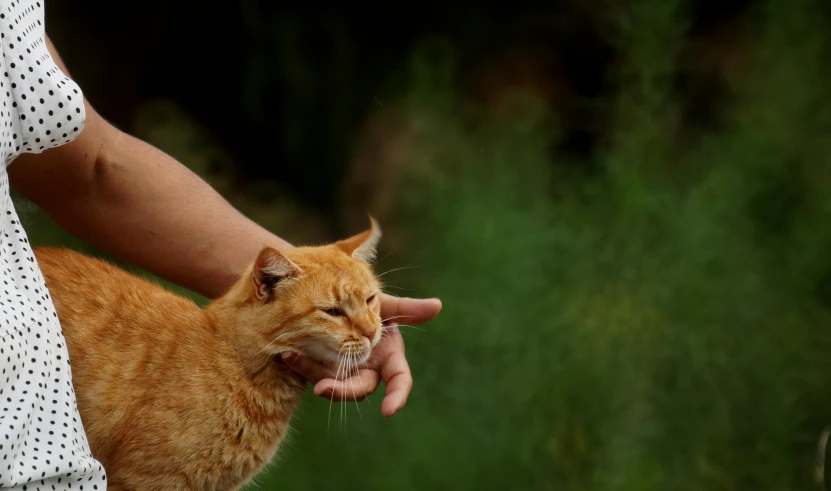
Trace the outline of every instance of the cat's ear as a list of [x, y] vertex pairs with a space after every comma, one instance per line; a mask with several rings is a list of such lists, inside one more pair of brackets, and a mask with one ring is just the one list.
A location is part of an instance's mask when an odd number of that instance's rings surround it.
[[377, 253], [377, 246], [381, 237], [381, 230], [376, 220], [370, 216], [371, 228], [350, 238], [336, 242], [335, 245], [354, 258], [368, 264], [373, 262]]
[[299, 275], [302, 271], [299, 267], [285, 256], [275, 249], [266, 246], [260, 253], [255, 263], [252, 278], [255, 294], [259, 300], [266, 300], [270, 298], [276, 285], [283, 280]]

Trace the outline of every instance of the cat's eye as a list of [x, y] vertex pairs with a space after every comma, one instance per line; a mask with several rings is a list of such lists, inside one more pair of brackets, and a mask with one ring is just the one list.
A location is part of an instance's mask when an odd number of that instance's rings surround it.
[[373, 295], [369, 297], [366, 301], [367, 304], [369, 304], [376, 298], [377, 294], [373, 294]]
[[344, 316], [344, 314], [342, 310], [338, 308], [328, 308], [324, 309], [321, 309], [323, 312], [331, 316], [335, 317], [339, 317]]

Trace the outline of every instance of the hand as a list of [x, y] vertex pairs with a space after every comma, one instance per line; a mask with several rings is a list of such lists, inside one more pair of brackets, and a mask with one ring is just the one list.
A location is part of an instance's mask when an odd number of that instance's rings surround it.
[[[402, 337], [396, 325], [385, 328], [384, 337], [374, 350], [365, 367], [345, 380], [336, 380], [336, 373], [331, 369], [307, 357], [291, 354], [283, 357], [289, 366], [296, 372], [314, 384], [314, 392], [317, 396], [336, 401], [361, 401], [376, 390], [381, 379], [386, 384], [386, 393], [381, 409], [384, 416], [390, 417], [397, 413], [405, 405], [413, 383], [411, 372], [405, 356], [405, 349]], [[443, 306], [439, 299], [414, 299], [393, 297], [385, 294], [381, 299], [381, 319], [401, 320], [409, 324], [418, 324], [426, 322], [437, 316]]]

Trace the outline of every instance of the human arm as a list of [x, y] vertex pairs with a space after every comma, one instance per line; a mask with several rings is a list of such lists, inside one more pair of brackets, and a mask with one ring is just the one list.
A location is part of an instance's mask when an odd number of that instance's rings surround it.
[[[239, 213], [205, 182], [176, 160], [150, 145], [119, 130], [106, 122], [85, 99], [86, 121], [84, 129], [73, 142], [38, 154], [23, 154], [8, 166], [10, 183], [30, 200], [37, 204], [60, 226], [72, 234], [111, 254], [172, 282], [214, 299], [231, 285], [264, 244], [286, 249], [291, 246]], [[50, 53], [64, 73], [68, 73], [49, 40]]]
[[[123, 132], [106, 122], [85, 99], [86, 121], [83, 131], [73, 142], [38, 154], [22, 154], [8, 168], [10, 183], [29, 199], [38, 205], [62, 228], [100, 249], [165, 279], [211, 298], [217, 297], [233, 284], [265, 244], [284, 250], [292, 246], [247, 218], [235, 209], [204, 181], [176, 160], [150, 145]], [[387, 383], [388, 397], [393, 397], [387, 407], [401, 408], [411, 387], [409, 369], [403, 356], [403, 344], [385, 342], [384, 348], [392, 352], [377, 371]], [[405, 307], [428, 313], [412, 323], [429, 320], [438, 313], [441, 304], [436, 301], [405, 301]], [[357, 395], [343, 384], [332, 380], [337, 399], [353, 399]], [[321, 373], [316, 366], [304, 371], [305, 363], [295, 369], [315, 383]], [[68, 74], [52, 44], [47, 40], [49, 50], [59, 67]], [[395, 303], [392, 297], [383, 297], [382, 308], [386, 311]], [[362, 386], [363, 390], [374, 390], [378, 383], [376, 378], [375, 383]]]

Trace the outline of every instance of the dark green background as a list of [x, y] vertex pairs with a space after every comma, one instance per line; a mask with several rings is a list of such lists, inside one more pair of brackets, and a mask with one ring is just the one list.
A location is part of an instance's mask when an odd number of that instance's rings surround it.
[[[258, 479], [259, 488], [387, 490], [461, 489], [596, 490], [812, 490], [819, 434], [831, 423], [831, 315], [831, 95], [829, 91], [829, 3], [809, 0], [770, 0], [727, 5], [676, 0], [564, 1], [542, 8], [515, 2], [506, 7], [420, 6], [291, 8], [268, 2], [122, 1], [47, 2], [47, 29], [90, 101], [114, 123], [164, 149], [201, 174], [241, 210], [288, 240], [303, 243], [331, 240], [365, 227], [365, 211], [377, 214], [386, 232], [379, 270], [410, 267], [384, 276], [391, 294], [442, 296], [446, 306], [440, 318], [420, 330], [403, 328], [416, 385], [406, 410], [388, 421], [379, 416], [380, 397], [342, 408], [308, 396], [297, 415], [294, 434], [272, 470]], [[82, 245], [56, 230], [37, 209], [17, 198], [33, 244]]]

